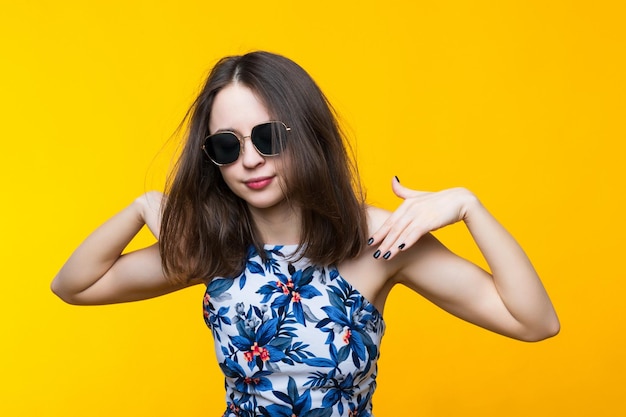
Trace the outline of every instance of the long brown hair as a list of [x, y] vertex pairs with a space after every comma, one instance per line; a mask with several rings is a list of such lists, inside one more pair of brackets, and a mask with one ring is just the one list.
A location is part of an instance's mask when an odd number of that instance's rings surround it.
[[344, 138], [331, 105], [311, 77], [296, 63], [282, 56], [266, 52], [253, 52], [245, 55], [222, 58], [213, 68], [201, 92], [187, 113], [188, 129], [186, 142], [173, 173], [168, 180], [167, 199], [163, 213], [159, 245], [164, 271], [169, 278], [176, 281], [199, 279], [207, 281], [216, 276], [235, 276], [243, 270], [248, 249], [251, 245], [264, 257], [263, 245], [245, 202], [231, 191], [224, 181], [218, 168], [203, 155], [200, 147], [208, 133], [209, 120], [214, 99], [223, 88], [236, 81], [251, 89], [263, 102], [272, 118], [283, 122], [292, 129], [285, 141], [285, 155], [291, 167], [285, 181], [286, 195], [289, 201], [301, 210], [302, 227], [299, 253], [319, 266], [335, 264], [358, 255], [365, 244], [367, 231], [364, 199], [354, 162], [348, 155]]

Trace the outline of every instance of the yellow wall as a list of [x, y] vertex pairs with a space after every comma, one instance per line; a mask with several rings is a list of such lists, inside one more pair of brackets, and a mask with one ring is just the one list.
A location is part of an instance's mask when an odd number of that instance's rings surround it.
[[[90, 308], [67, 306], [49, 292], [49, 282], [73, 249], [95, 227], [146, 189], [160, 188], [175, 144], [164, 147], [210, 66], [221, 56], [263, 48], [290, 56], [310, 71], [342, 114], [358, 142], [358, 155], [371, 202], [390, 208], [397, 204], [388, 183], [397, 174], [405, 185], [429, 191], [462, 184], [475, 191], [520, 240], [540, 272], [561, 316], [563, 330], [557, 338], [537, 344], [525, 344], [494, 335], [451, 318], [410, 292], [398, 288], [391, 296], [386, 312], [389, 329], [383, 344], [379, 390], [375, 399], [376, 416], [614, 416], [626, 414], [624, 313], [625, 275], [623, 266], [626, 81], [624, 7], [620, 1], [312, 1], [109, 1], [30, 0], [4, 3], [0, 9], [1, 230], [2, 286], [0, 293], [0, 416], [218, 416], [223, 408], [222, 379], [214, 362], [210, 335], [201, 318], [201, 287], [146, 302]], [[450, 247], [482, 264], [462, 225], [438, 233]], [[143, 234], [137, 246], [151, 241]]]

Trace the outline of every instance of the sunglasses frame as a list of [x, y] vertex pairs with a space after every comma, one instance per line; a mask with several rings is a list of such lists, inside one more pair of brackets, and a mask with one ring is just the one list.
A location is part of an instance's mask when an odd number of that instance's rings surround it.
[[[265, 157], [270, 156], [275, 156], [279, 154], [279, 152], [267, 154], [260, 151], [252, 138], [253, 133], [256, 128], [268, 124], [278, 124], [282, 125], [287, 133], [291, 131], [291, 128], [281, 121], [271, 120], [255, 125], [251, 130], [251, 135], [241, 136], [234, 131], [226, 130], [217, 132], [206, 136], [201, 147], [202, 150], [208, 159], [217, 166], [226, 166], [235, 163], [241, 156], [244, 151], [244, 142], [246, 138], [250, 138], [251, 142], [255, 149], [260, 155]], [[220, 134], [231, 134], [236, 137], [239, 142], [239, 152], [237, 157], [234, 161], [227, 163], [220, 163], [214, 160], [210, 155], [206, 147], [208, 140]]]

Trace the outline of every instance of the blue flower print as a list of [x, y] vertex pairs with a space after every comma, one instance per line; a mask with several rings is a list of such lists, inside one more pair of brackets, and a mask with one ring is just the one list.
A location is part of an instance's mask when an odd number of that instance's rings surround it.
[[265, 378], [273, 372], [269, 371], [258, 371], [250, 376], [247, 375], [244, 370], [239, 364], [228, 358], [224, 363], [220, 363], [220, 367], [225, 375], [226, 377], [233, 378], [238, 391], [245, 394], [252, 393], [258, 391], [267, 391], [272, 389], [272, 385], [269, 379]]
[[271, 307], [277, 309], [278, 315], [283, 315], [288, 307], [291, 305], [296, 321], [306, 327], [306, 318], [311, 319], [308, 321], [317, 321], [313, 315], [302, 304], [302, 299], [310, 299], [323, 294], [310, 284], [313, 279], [313, 275], [316, 270], [315, 267], [310, 266], [303, 270], [296, 270], [291, 263], [288, 265], [289, 277], [282, 275], [277, 277], [278, 279], [261, 287], [257, 292], [264, 295], [262, 302], [268, 302], [273, 296], [278, 295], [271, 303]]
[[220, 332], [222, 324], [230, 325], [232, 324], [230, 320], [226, 315], [231, 308], [223, 306], [219, 308], [217, 312], [210, 314], [210, 310], [214, 310], [211, 300], [220, 302], [232, 299], [232, 296], [226, 291], [232, 287], [234, 281], [231, 279], [214, 279], [208, 285], [204, 295], [203, 304], [203, 309], [205, 322], [209, 327], [211, 329], [214, 336], [218, 341], [221, 341]]
[[263, 323], [254, 331], [246, 332], [237, 336], [230, 336], [231, 342], [235, 347], [241, 351], [251, 370], [256, 366], [262, 370], [266, 361], [274, 362], [279, 361], [285, 357], [285, 353], [280, 349], [275, 347], [270, 343], [276, 334], [278, 319], [274, 318]]
[[327, 333], [326, 344], [333, 345], [336, 333], [341, 333], [341, 341], [343, 345], [339, 350], [337, 355], [340, 361], [345, 360], [351, 351], [352, 359], [356, 367], [360, 367], [361, 361], [365, 361], [367, 358], [366, 354], [373, 355], [377, 355], [377, 348], [368, 333], [366, 332], [362, 321], [353, 321], [353, 318], [369, 319], [370, 313], [363, 314], [361, 301], [359, 299], [349, 307], [350, 311], [346, 308], [346, 304], [337, 301], [333, 301], [331, 306], [325, 306], [321, 308], [326, 313], [328, 317], [322, 320], [315, 326]]
[[273, 394], [279, 399], [288, 405], [273, 404], [266, 407], [260, 406], [259, 411], [266, 417], [291, 417], [295, 416], [304, 417], [330, 417], [332, 414], [332, 409], [328, 408], [321, 408], [311, 409], [312, 401], [311, 403], [310, 391], [306, 391], [301, 395], [299, 394], [295, 380], [291, 377], [289, 377], [287, 392], [274, 391]]
[[253, 260], [257, 253], [256, 249], [252, 246], [249, 246], [244, 271], [239, 280], [239, 286], [241, 290], [245, 286], [247, 278], [245, 273], [247, 272], [254, 276], [255, 275], [265, 275], [264, 269], [261, 264]]
[[376, 385], [378, 350], [384, 327], [382, 316], [365, 298], [342, 277], [334, 265], [318, 266], [303, 258], [292, 257], [298, 246], [266, 246], [262, 256], [251, 247], [242, 274], [231, 278], [215, 278], [208, 284], [203, 304], [206, 322], [212, 331], [219, 365], [225, 376], [226, 402], [225, 417], [293, 417], [371, 417], [372, 407], [371, 401]]

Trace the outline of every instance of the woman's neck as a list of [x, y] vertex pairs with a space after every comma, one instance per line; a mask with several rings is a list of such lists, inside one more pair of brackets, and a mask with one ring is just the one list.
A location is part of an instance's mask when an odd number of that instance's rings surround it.
[[296, 244], [300, 243], [302, 225], [300, 211], [285, 204], [282, 205], [264, 209], [249, 207], [251, 216], [262, 239], [265, 244]]

